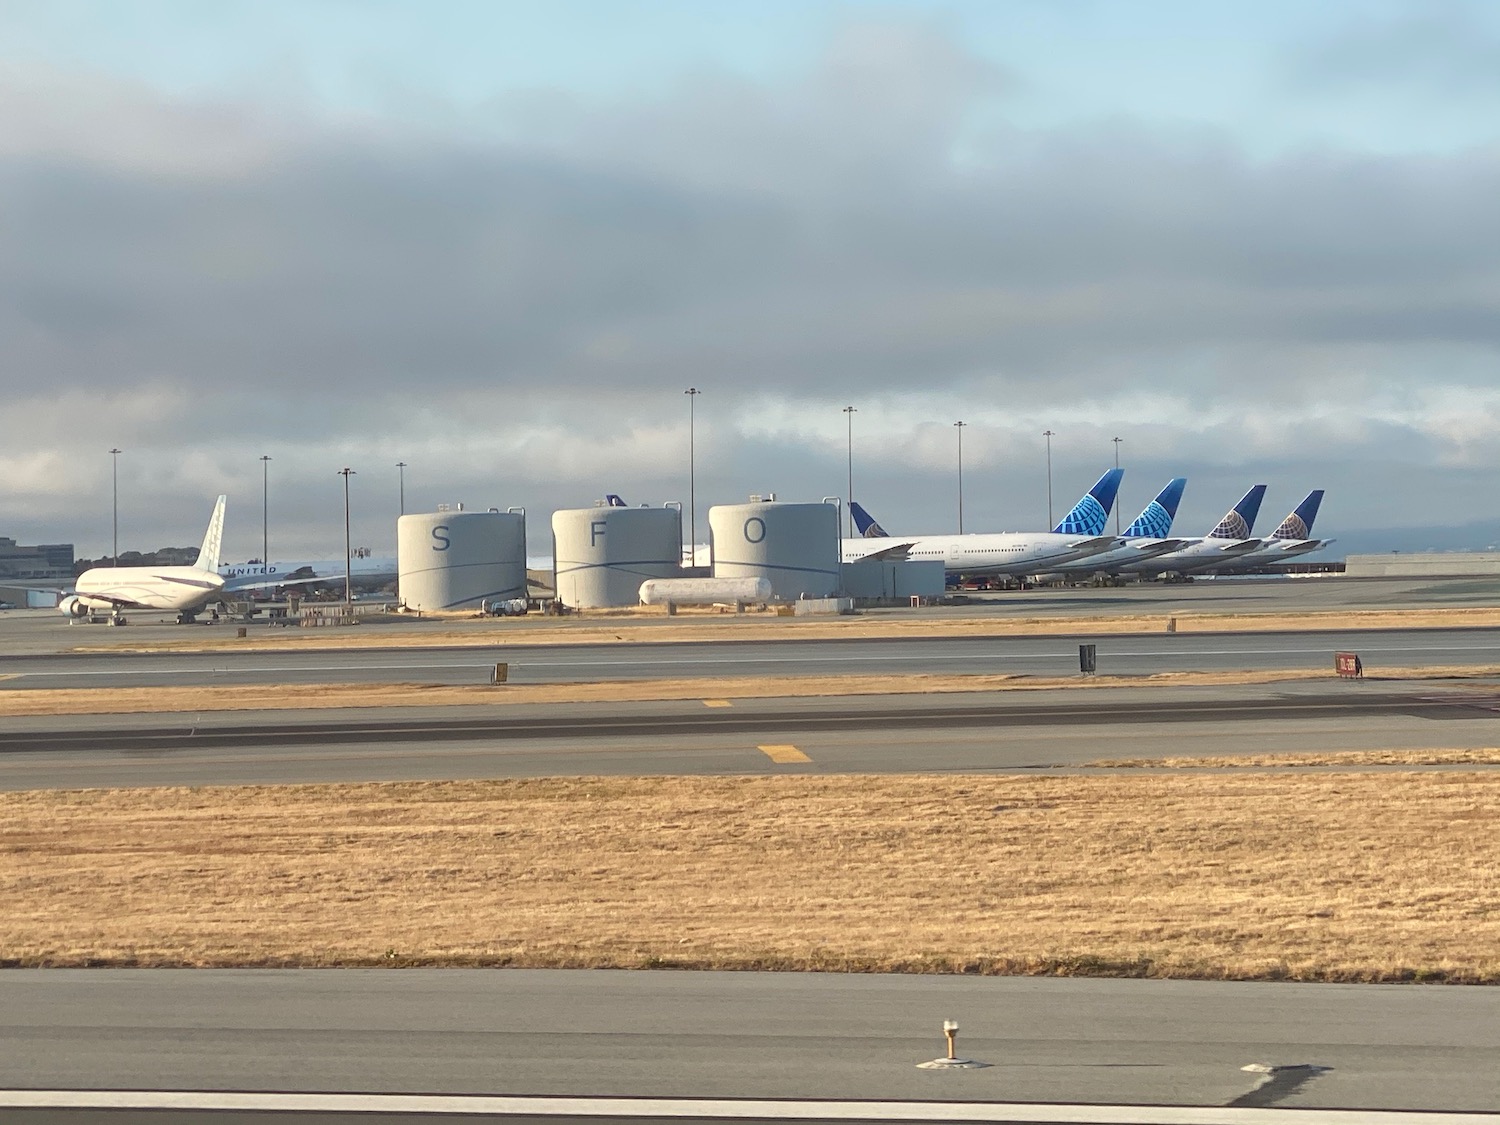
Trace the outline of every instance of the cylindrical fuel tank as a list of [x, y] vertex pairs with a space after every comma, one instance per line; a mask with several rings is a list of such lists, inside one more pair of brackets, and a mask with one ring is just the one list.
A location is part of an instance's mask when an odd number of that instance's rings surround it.
[[828, 503], [753, 502], [747, 504], [718, 506], [709, 509], [709, 519], [715, 578], [765, 577], [772, 585], [775, 600], [794, 600], [804, 596], [823, 597], [836, 593], [840, 585], [840, 559], [838, 509]]
[[649, 579], [639, 586], [639, 602], [645, 605], [707, 605], [731, 603], [758, 604], [774, 600], [774, 590], [768, 579], [760, 577], [717, 578], [692, 577], [684, 578]]
[[552, 520], [556, 596], [566, 605], [577, 608], [603, 608], [638, 605], [638, 590], [644, 579], [674, 577], [681, 573], [680, 560], [682, 552], [681, 513], [676, 507], [599, 507], [555, 511]]
[[430, 611], [478, 608], [483, 600], [527, 598], [525, 517], [521, 512], [443, 512], [404, 515], [398, 519], [398, 552], [399, 596], [409, 608]]

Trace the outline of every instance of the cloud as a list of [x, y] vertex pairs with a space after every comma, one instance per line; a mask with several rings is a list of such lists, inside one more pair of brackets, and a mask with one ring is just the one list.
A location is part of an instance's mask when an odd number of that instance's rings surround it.
[[[811, 73], [776, 84], [702, 73], [638, 101], [593, 105], [564, 94], [506, 97], [460, 126], [336, 120], [158, 98], [94, 74], [0, 77], [0, 332], [7, 344], [0, 432], [11, 471], [0, 517], [96, 543], [105, 448], [127, 447], [131, 513], [164, 542], [191, 539], [201, 498], [227, 487], [243, 513], [260, 486], [258, 455], [270, 453], [285, 533], [322, 543], [339, 464], [357, 467], [368, 540], [389, 539], [396, 460], [410, 462], [413, 503], [576, 505], [608, 489], [660, 501], [685, 492], [685, 386], [700, 385], [700, 496], [766, 491], [815, 497], [843, 491], [844, 404], [857, 404], [863, 487], [889, 489], [896, 521], [928, 510], [923, 496], [948, 487], [953, 420], [964, 418], [966, 469], [1022, 482], [976, 495], [973, 518], [1013, 527], [1034, 516], [1041, 429], [1058, 429], [1058, 472], [1086, 486], [1124, 440], [1132, 475], [1198, 474], [1230, 491], [1246, 476], [1316, 472], [1330, 488], [1367, 489], [1385, 463], [1477, 465], [1491, 414], [1452, 406], [1499, 390], [1500, 152], [1382, 155], [1325, 150], [1254, 162], [1226, 136], [1125, 122], [1031, 132], [1005, 124], [1003, 107], [1019, 82], [929, 26], [850, 25]], [[1393, 472], [1385, 502], [1443, 507], [1405, 484], [1418, 474]], [[1465, 478], [1450, 507], [1473, 510], [1481, 482]]]
[[1298, 87], [1315, 90], [1406, 87], [1425, 90], [1436, 95], [1468, 96], [1500, 94], [1500, 31], [1485, 16], [1492, 13], [1477, 5], [1456, 0], [1425, 0], [1397, 5], [1391, 14], [1364, 14], [1317, 41], [1302, 44], [1288, 54], [1285, 73]]

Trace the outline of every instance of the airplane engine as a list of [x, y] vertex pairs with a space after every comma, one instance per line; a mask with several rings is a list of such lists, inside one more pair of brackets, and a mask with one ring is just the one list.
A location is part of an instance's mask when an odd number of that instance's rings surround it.
[[72, 618], [82, 618], [88, 615], [90, 609], [83, 599], [75, 595], [71, 595], [62, 599], [58, 605], [59, 611]]

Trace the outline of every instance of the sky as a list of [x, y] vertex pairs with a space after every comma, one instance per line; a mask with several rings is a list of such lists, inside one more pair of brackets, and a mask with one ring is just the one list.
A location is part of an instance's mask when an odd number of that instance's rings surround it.
[[687, 499], [692, 400], [698, 510], [759, 492], [808, 501], [846, 493], [851, 448], [855, 497], [895, 534], [955, 530], [961, 431], [965, 530], [1040, 529], [1047, 519], [1047, 439], [1058, 514], [1120, 455], [1126, 521], [1174, 474], [1190, 479], [1176, 531], [1200, 535], [1255, 481], [1268, 484], [1263, 532], [1315, 486], [1329, 490], [1316, 531], [1374, 547], [1409, 547], [1496, 515], [1500, 351], [1500, 5], [1454, 2], [1025, 0], [937, 3], [423, 0], [0, 0], [0, 536], [75, 544], [83, 557], [110, 550], [113, 449], [117, 447], [121, 549], [196, 544], [216, 493], [230, 494], [226, 554], [259, 555], [264, 478], [273, 558], [339, 553], [347, 466], [356, 543], [391, 550], [403, 470], [407, 508], [526, 506], [532, 554], [547, 553], [549, 512], [620, 492], [633, 504]]

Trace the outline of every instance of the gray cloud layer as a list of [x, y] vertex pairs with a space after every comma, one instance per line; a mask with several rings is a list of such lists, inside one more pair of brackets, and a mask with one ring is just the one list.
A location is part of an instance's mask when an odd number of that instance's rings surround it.
[[[1484, 494], [1475, 470], [1500, 461], [1486, 443], [1500, 410], [1500, 148], [1416, 157], [1312, 151], [1254, 163], [1223, 136], [1123, 123], [1031, 134], [1003, 123], [1004, 96], [1019, 82], [927, 29], [852, 27], [814, 73], [781, 89], [701, 75], [662, 98], [599, 108], [540, 92], [489, 106], [485, 118], [432, 127], [268, 116], [243, 106], [171, 103], [85, 76], [35, 73], [0, 85], [0, 336], [5, 342], [1, 517], [32, 533], [97, 545], [110, 443], [128, 446], [134, 528], [165, 543], [195, 537], [199, 499], [228, 487], [244, 512], [258, 506], [260, 451], [273, 452], [288, 539], [323, 544], [337, 465], [351, 462], [392, 493], [395, 459], [411, 461], [423, 502], [460, 497], [549, 509], [613, 487], [677, 496], [686, 455], [682, 388], [704, 386], [703, 494], [721, 500], [766, 487], [813, 497], [842, 490], [842, 403], [860, 403], [861, 475], [898, 523], [919, 523], [948, 482], [952, 419], [974, 422], [966, 447], [976, 478], [975, 518], [999, 526], [1035, 525], [1041, 428], [1059, 429], [1058, 461], [1075, 493], [1109, 460], [1111, 435], [1125, 433], [1136, 507], [1172, 472], [1193, 476], [1186, 513], [1210, 523], [1252, 475], [1284, 486], [1267, 508], [1325, 484], [1352, 520], [1465, 517]], [[386, 517], [370, 514], [365, 537], [389, 541]]]

